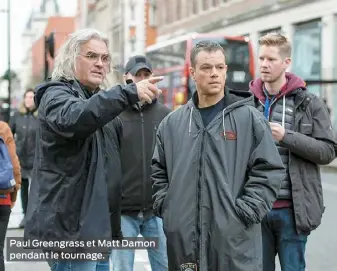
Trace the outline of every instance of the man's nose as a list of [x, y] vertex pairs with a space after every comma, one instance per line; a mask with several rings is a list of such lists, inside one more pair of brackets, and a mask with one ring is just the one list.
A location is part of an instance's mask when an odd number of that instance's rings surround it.
[[102, 67], [103, 67], [103, 63], [101, 58], [99, 57], [95, 64], [95, 66]]
[[218, 71], [216, 67], [213, 67], [211, 71], [211, 76], [218, 76]]
[[262, 61], [261, 59], [261, 66], [266, 67], [268, 66], [268, 60], [267, 59], [263, 59]]

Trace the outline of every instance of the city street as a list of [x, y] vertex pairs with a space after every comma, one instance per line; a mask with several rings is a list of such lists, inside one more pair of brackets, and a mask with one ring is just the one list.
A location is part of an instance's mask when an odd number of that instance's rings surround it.
[[[323, 175], [323, 185], [326, 209], [321, 226], [309, 236], [307, 250], [307, 270], [314, 271], [337, 271], [337, 259], [336, 255], [337, 247], [337, 232], [336, 230], [337, 218], [335, 209], [337, 205], [337, 170], [333, 169], [325, 168]], [[49, 270], [47, 264], [43, 262], [6, 262], [6, 271], [15, 271], [32, 270], [36, 271]], [[146, 271], [151, 270], [147, 257], [147, 252], [142, 250], [143, 251], [137, 251], [136, 255], [134, 271]], [[9, 227], [13, 227], [19, 223], [21, 218], [20, 210], [20, 204], [19, 201], [13, 212]], [[7, 236], [22, 236], [23, 232], [22, 230], [10, 229], [7, 234]], [[281, 271], [278, 266], [278, 271]]]

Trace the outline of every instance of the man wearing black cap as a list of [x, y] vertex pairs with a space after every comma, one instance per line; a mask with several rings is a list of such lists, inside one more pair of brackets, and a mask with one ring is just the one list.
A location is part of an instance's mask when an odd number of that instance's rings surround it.
[[[136, 237], [140, 234], [144, 237], [153, 237], [158, 238], [158, 247], [147, 249], [152, 270], [160, 271], [167, 270], [166, 239], [162, 225], [162, 220], [154, 215], [152, 210], [153, 204], [152, 198], [151, 167], [151, 161], [155, 143], [156, 133], [158, 126], [162, 119], [171, 111], [157, 100], [150, 104], [144, 104], [138, 103], [128, 110], [123, 112], [119, 117], [122, 125], [115, 130], [119, 131], [122, 171], [123, 176], [122, 185], [122, 211], [121, 224], [122, 232], [124, 237]], [[141, 55], [131, 57], [125, 67], [124, 77], [126, 84], [135, 83], [144, 79], [149, 79], [152, 75], [152, 65], [146, 57]], [[134, 250], [117, 249], [112, 252], [113, 268], [114, 271], [132, 271], [134, 262]]]
[[125, 75], [126, 83], [132, 82], [130, 81], [136, 82], [142, 80], [139, 78], [149, 78], [152, 74], [152, 66], [150, 62], [145, 56], [138, 55], [131, 58], [130, 58], [125, 67]]

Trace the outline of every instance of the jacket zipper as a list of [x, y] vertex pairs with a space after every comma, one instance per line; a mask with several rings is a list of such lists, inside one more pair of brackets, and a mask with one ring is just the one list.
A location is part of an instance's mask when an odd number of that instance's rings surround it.
[[[296, 105], [294, 100], [293, 117], [292, 119], [293, 123], [293, 131], [296, 131], [298, 129], [298, 125], [296, 125], [300, 122], [298, 121], [303, 117], [302, 113], [301, 116], [296, 118], [296, 114], [297, 110], [304, 100], [304, 98], [297, 104]], [[291, 155], [292, 157], [290, 150], [288, 150], [288, 158], [289, 156], [288, 163], [288, 168], [289, 176], [291, 173]], [[297, 212], [296, 207], [294, 204], [294, 212]], [[301, 233], [297, 230], [296, 231], [297, 233]], [[296, 219], [295, 222], [295, 226], [297, 226], [296, 223]], [[292, 191], [292, 186], [291, 188], [291, 193]], [[291, 183], [291, 179], [290, 177], [290, 181]]]
[[203, 162], [204, 142], [205, 128], [203, 128], [202, 131], [202, 135], [201, 148], [200, 155], [199, 172], [199, 176], [197, 188], [197, 236], [196, 255], [198, 259], [197, 258], [198, 269], [200, 269], [200, 263], [202, 256], [202, 183], [203, 169], [202, 171], [203, 166]]
[[145, 179], [147, 175], [146, 173], [147, 171], [146, 159], [145, 144], [145, 135], [144, 122], [144, 118], [143, 113], [141, 110], [143, 109], [138, 109], [140, 110], [141, 122], [141, 127], [142, 145], [142, 154], [143, 162], [142, 160], [143, 170], [143, 182], [142, 189], [143, 201], [141, 213], [142, 211], [143, 213], [147, 210], [145, 210], [147, 196], [146, 193], [146, 185], [148, 180]]

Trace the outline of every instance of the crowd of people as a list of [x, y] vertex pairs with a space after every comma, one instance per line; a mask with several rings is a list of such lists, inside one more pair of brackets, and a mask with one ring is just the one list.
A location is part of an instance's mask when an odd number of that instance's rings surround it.
[[[337, 146], [334, 138], [328, 109], [323, 100], [309, 92], [302, 78], [286, 71], [291, 63], [291, 44], [282, 34], [270, 33], [259, 39], [259, 61], [260, 77], [250, 82], [246, 91], [229, 89], [226, 85], [227, 69], [225, 51], [219, 44], [207, 40], [201, 41], [193, 47], [190, 57], [191, 65], [190, 74], [196, 86], [196, 91], [187, 103], [173, 111], [158, 101], [161, 91], [156, 84], [164, 78], [154, 76], [152, 65], [145, 55], [137, 55], [130, 58], [123, 71], [123, 83], [104, 90], [101, 86], [111, 69], [108, 39], [96, 29], [83, 29], [71, 34], [57, 53], [52, 78], [25, 92], [22, 106], [12, 117], [9, 124], [1, 121], [0, 134], [8, 148], [13, 166], [15, 184], [11, 191], [1, 191], [0, 206], [0, 271], [4, 269], [3, 250], [8, 221], [19, 190], [21, 194], [24, 218], [20, 225], [24, 230], [24, 240], [119, 240], [140, 236], [157, 239], [157, 247], [148, 249], [149, 260], [153, 271], [225, 271], [275, 271], [275, 256], [279, 256], [282, 271], [304, 271], [306, 267], [305, 250], [309, 234], [321, 224], [324, 206], [319, 165], [330, 164], [336, 157]], [[111, 263], [114, 271], [133, 271], [135, 256], [135, 249], [109, 249], [102, 251], [106, 257], [96, 261], [81, 261], [51, 258], [48, 262], [51, 271], [80, 270], [108, 271]], [[91, 251], [89, 247], [72, 248], [71, 253]]]

